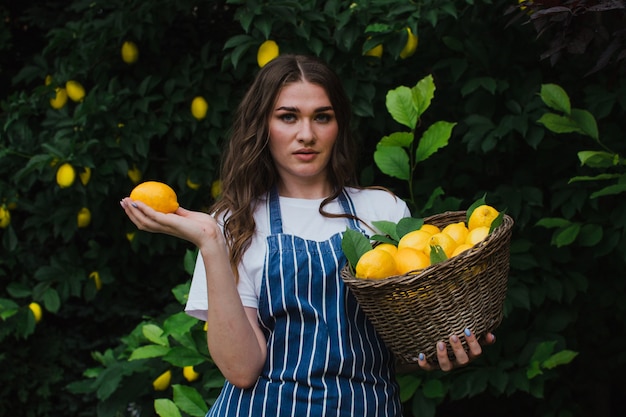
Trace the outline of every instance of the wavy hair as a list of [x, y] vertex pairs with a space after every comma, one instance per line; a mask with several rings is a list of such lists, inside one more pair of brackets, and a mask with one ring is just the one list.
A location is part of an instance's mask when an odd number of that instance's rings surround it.
[[265, 195], [280, 179], [269, 150], [269, 120], [281, 89], [288, 84], [304, 81], [321, 86], [326, 91], [334, 111], [338, 126], [338, 134], [328, 166], [328, 178], [335, 191], [320, 204], [320, 214], [329, 217], [345, 216], [331, 214], [324, 211], [324, 206], [336, 198], [345, 186], [357, 186], [354, 162], [355, 149], [350, 124], [352, 115], [350, 102], [336, 73], [320, 60], [314, 57], [288, 54], [279, 56], [261, 68], [239, 105], [235, 114], [229, 141], [223, 155], [220, 175], [223, 193], [212, 209], [216, 216], [224, 215], [224, 233], [229, 246], [231, 266], [237, 278], [237, 267], [255, 232], [254, 209], [259, 197]]

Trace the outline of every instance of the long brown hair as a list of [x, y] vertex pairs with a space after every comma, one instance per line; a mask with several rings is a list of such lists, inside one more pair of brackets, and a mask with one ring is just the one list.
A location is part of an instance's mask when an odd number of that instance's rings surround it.
[[234, 120], [229, 142], [224, 152], [221, 169], [222, 194], [219, 200], [214, 204], [213, 211], [217, 217], [225, 215], [224, 232], [230, 251], [230, 264], [237, 277], [237, 267], [255, 232], [254, 205], [260, 196], [264, 195], [280, 180], [268, 147], [269, 135], [269, 122], [278, 94], [285, 85], [296, 82], [305, 81], [318, 85], [325, 89], [333, 108], [338, 125], [338, 134], [328, 168], [328, 178], [335, 191], [320, 205], [320, 214], [335, 217], [323, 211], [323, 207], [336, 198], [345, 186], [357, 186], [354, 162], [354, 143], [350, 126], [350, 120], [352, 116], [350, 102], [338, 77], [325, 63], [314, 57], [299, 55], [281, 55], [268, 63], [261, 69], [243, 98], [235, 114]]

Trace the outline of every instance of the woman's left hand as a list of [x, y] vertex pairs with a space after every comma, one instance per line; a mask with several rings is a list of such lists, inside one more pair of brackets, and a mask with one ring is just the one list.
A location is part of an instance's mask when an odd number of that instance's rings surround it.
[[[462, 336], [453, 335], [449, 337], [449, 342], [455, 356], [455, 360], [450, 360], [445, 342], [440, 340], [437, 344], [437, 358], [439, 366], [429, 363], [421, 353], [418, 363], [421, 368], [425, 370], [431, 370], [440, 369], [444, 371], [449, 371], [458, 367], [463, 367], [482, 354], [482, 347], [475, 335], [467, 328]], [[483, 343], [489, 345], [495, 343], [495, 337], [492, 333], [488, 333], [485, 337]], [[467, 344], [468, 350], [462, 345], [461, 337], [465, 338]]]

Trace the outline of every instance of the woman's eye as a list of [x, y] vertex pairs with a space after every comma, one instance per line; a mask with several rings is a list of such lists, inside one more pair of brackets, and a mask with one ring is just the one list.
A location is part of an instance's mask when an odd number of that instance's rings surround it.
[[326, 123], [332, 120], [332, 116], [328, 114], [322, 113], [323, 114], [318, 114], [315, 119], [323, 123]]
[[296, 119], [295, 115], [288, 113], [286, 113], [279, 116], [279, 119], [285, 122], [292, 122], [296, 120]]

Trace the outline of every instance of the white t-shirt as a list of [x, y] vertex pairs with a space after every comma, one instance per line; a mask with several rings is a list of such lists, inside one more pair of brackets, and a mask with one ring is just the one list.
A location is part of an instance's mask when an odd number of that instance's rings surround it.
[[[306, 240], [321, 241], [327, 240], [333, 235], [345, 231], [348, 224], [348, 218], [330, 218], [322, 216], [319, 212], [319, 207], [323, 199], [303, 199], [279, 197], [283, 229], [283, 233], [298, 236]], [[266, 251], [266, 238], [271, 232], [266, 201], [262, 200], [257, 206], [254, 215], [257, 229], [250, 246], [244, 254], [238, 270], [239, 274], [238, 290], [244, 306], [257, 308], [262, 278], [263, 265]], [[357, 216], [371, 227], [373, 221], [385, 220], [395, 222], [411, 214], [404, 200], [384, 190], [347, 188], [348, 193], [354, 205]], [[185, 310], [187, 314], [202, 320], [206, 320], [208, 305], [207, 301], [205, 268], [201, 255], [198, 255], [196, 262], [189, 295]], [[325, 211], [331, 213], [343, 213], [341, 204], [336, 200], [325, 206]], [[370, 235], [375, 234], [365, 225], [359, 224]]]

